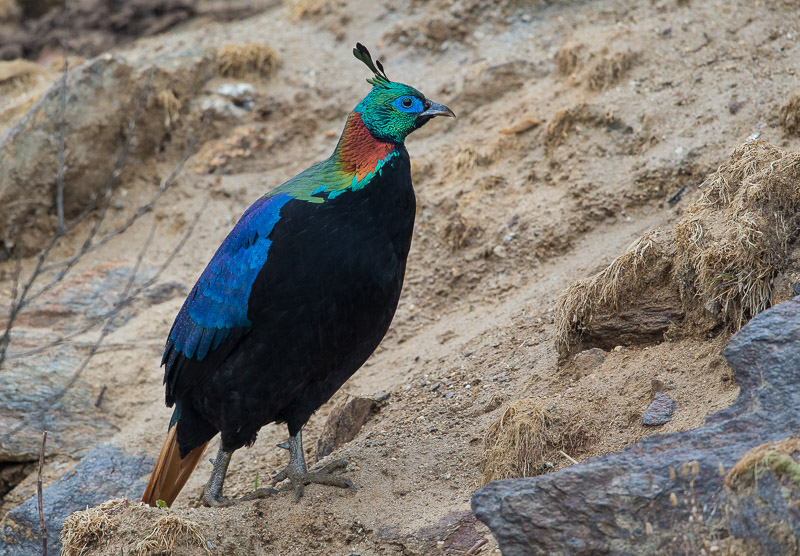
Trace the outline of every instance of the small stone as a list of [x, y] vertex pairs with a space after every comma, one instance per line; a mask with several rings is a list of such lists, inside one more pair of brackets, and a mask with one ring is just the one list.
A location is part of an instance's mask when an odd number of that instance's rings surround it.
[[384, 391], [380, 391], [375, 394], [374, 394], [372, 399], [373, 399], [376, 404], [382, 404], [387, 401], [390, 397], [390, 394]]
[[667, 394], [659, 391], [645, 412], [642, 418], [642, 424], [648, 426], [652, 426], [664, 424], [671, 421], [676, 404], [674, 400]]
[[449, 391], [444, 394], [446, 395], [444, 395], [446, 399], [452, 399], [454, 395], [454, 393], [453, 391]]
[[728, 104], [728, 109], [731, 114], [737, 114], [740, 110], [746, 103], [743, 101], [736, 101]]
[[251, 103], [255, 95], [255, 90], [254, 86], [248, 83], [236, 83], [234, 84], [223, 84], [218, 88], [217, 93], [222, 96], [229, 97], [240, 106], [246, 103]]
[[592, 349], [585, 350], [575, 355], [574, 360], [576, 368], [578, 371], [585, 374], [589, 372], [601, 364], [602, 364], [606, 356], [606, 352], [599, 348], [590, 348]]

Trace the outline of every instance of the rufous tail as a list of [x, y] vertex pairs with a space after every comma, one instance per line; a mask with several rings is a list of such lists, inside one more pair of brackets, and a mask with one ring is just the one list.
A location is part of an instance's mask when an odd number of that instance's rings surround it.
[[167, 506], [171, 506], [200, 460], [209, 442], [207, 442], [191, 451], [184, 459], [180, 458], [180, 451], [177, 439], [177, 425], [173, 425], [170, 430], [162, 448], [147, 486], [142, 496], [142, 502], [154, 507], [158, 505], [157, 501], [163, 501]]

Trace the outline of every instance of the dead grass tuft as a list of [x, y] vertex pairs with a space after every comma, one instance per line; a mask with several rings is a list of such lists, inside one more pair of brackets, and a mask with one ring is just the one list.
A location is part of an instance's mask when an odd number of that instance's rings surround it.
[[598, 91], [604, 90], [618, 82], [628, 69], [632, 66], [636, 56], [630, 52], [617, 52], [610, 56], [601, 58], [590, 69], [588, 75], [586, 84], [589, 90]]
[[797, 212], [800, 207], [800, 189], [797, 185], [800, 174], [800, 153], [788, 154], [763, 141], [750, 141], [733, 151], [728, 164], [722, 166], [705, 181], [703, 195], [689, 206], [684, 217], [675, 227], [675, 239], [678, 250], [676, 273], [684, 303], [689, 306], [699, 303], [720, 322], [736, 330], [750, 318], [772, 305], [772, 281], [785, 266], [789, 242], [800, 230]]
[[556, 346], [563, 357], [587, 335], [597, 344], [614, 328], [625, 329], [642, 338], [663, 335], [664, 326], [678, 325], [683, 333], [706, 333], [723, 328], [733, 332], [755, 315], [773, 305], [775, 281], [781, 273], [791, 269], [790, 248], [800, 237], [800, 152], [789, 154], [763, 141], [749, 141], [734, 149], [729, 161], [705, 180], [700, 197], [691, 203], [671, 234], [658, 231], [648, 232], [602, 272], [572, 285], [561, 297], [556, 311]]
[[339, 3], [334, 0], [289, 0], [288, 3], [290, 7], [290, 16], [295, 21], [299, 21], [311, 17], [316, 17], [330, 13]]
[[182, 103], [178, 98], [173, 90], [169, 89], [161, 90], [156, 96], [156, 99], [159, 105], [164, 108], [165, 114], [165, 127], [170, 127], [171, 124], [177, 122], [182, 107]]
[[800, 95], [795, 95], [781, 108], [780, 115], [780, 124], [786, 134], [791, 135], [800, 135]]
[[277, 69], [279, 61], [277, 53], [268, 45], [260, 43], [249, 43], [238, 45], [228, 45], [221, 48], [217, 54], [217, 67], [221, 76], [242, 78], [247, 74], [254, 73], [264, 76], [270, 75]]
[[174, 554], [176, 545], [187, 548], [194, 546], [203, 548], [205, 552], [210, 553], [205, 540], [200, 533], [197, 524], [172, 513], [166, 513], [156, 521], [150, 534], [136, 543], [133, 548], [133, 554], [140, 556], [150, 556], [156, 554]]
[[62, 556], [80, 556], [87, 553], [99, 540], [112, 535], [120, 525], [122, 513], [129, 504], [127, 500], [118, 498], [107, 501], [96, 507], [73, 513], [66, 518], [61, 532]]
[[634, 294], [647, 288], [653, 281], [652, 270], [658, 271], [659, 261], [671, 260], [675, 252], [673, 241], [667, 231], [655, 230], [645, 234], [636, 241], [604, 270], [587, 279], [578, 281], [567, 289], [561, 296], [556, 307], [555, 335], [558, 352], [563, 356], [576, 344], [581, 331], [589, 327], [597, 316], [617, 311], [624, 300], [630, 299]]
[[796, 485], [800, 485], [800, 437], [791, 437], [780, 441], [763, 444], [752, 449], [743, 456], [730, 471], [727, 475], [725, 481], [726, 486], [734, 489], [752, 487], [763, 472], [769, 468], [778, 478], [787, 478]]
[[553, 461], [563, 461], [563, 456], [558, 452], [561, 450], [572, 456], [579, 454], [585, 450], [591, 439], [591, 434], [585, 426], [572, 420], [562, 420], [547, 411], [530, 398], [523, 398], [510, 404], [503, 413], [489, 428], [484, 439], [484, 453], [482, 459], [482, 473], [480, 484], [484, 485], [494, 480], [535, 476], [554, 468]]

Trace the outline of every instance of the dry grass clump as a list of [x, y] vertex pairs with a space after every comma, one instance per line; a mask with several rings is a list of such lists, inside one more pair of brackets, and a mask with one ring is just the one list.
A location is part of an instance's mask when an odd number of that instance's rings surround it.
[[187, 548], [194, 546], [203, 548], [205, 552], [210, 553], [205, 540], [199, 531], [197, 524], [172, 513], [166, 513], [156, 521], [150, 534], [136, 543], [133, 548], [133, 554], [140, 556], [150, 556], [156, 554], [174, 554], [176, 545]]
[[341, 2], [334, 0], [290, 0], [286, 3], [290, 6], [290, 13], [291, 17], [295, 22], [309, 17], [315, 17], [332, 12], [336, 7], [340, 7]]
[[250, 73], [255, 73], [266, 77], [277, 69], [279, 61], [277, 53], [268, 45], [260, 43], [246, 43], [248, 44], [229, 45], [222, 47], [217, 54], [217, 65], [219, 74], [223, 76], [240, 78]]
[[589, 89], [595, 91], [602, 91], [619, 81], [626, 71], [632, 66], [636, 56], [630, 52], [617, 52], [610, 56], [601, 58], [590, 69], [588, 75], [586, 84]]
[[156, 100], [160, 106], [164, 108], [165, 114], [165, 127], [169, 127], [172, 123], [177, 122], [183, 104], [172, 89], [166, 89], [159, 92], [156, 96]]
[[675, 227], [675, 239], [678, 250], [677, 277], [684, 303], [690, 306], [698, 303], [721, 324], [737, 329], [753, 316], [772, 305], [772, 282], [787, 262], [788, 245], [800, 231], [797, 215], [800, 204], [800, 153], [788, 154], [762, 141], [751, 141], [742, 145], [732, 153], [729, 163], [721, 167], [705, 181], [703, 195], [689, 206], [684, 217]]
[[631, 299], [637, 293], [645, 290], [658, 281], [653, 274], [662, 274], [669, 271], [663, 265], [663, 261], [671, 261], [675, 253], [675, 248], [670, 234], [661, 230], [654, 230], [645, 234], [636, 241], [604, 270], [587, 279], [580, 280], [568, 288], [561, 296], [556, 307], [555, 335], [557, 349], [562, 356], [567, 354], [583, 330], [589, 327], [598, 315], [617, 311], [625, 300]]
[[780, 441], [763, 444], [752, 449], [740, 459], [727, 475], [725, 481], [726, 486], [733, 488], [750, 487], [754, 485], [760, 475], [768, 469], [772, 471], [778, 479], [785, 478], [796, 485], [800, 485], [800, 437], [791, 437]]
[[130, 505], [127, 500], [118, 498], [107, 501], [96, 507], [73, 513], [66, 518], [61, 532], [62, 556], [80, 556], [88, 552], [99, 540], [112, 535], [120, 525], [122, 512]]
[[529, 477], [541, 474], [554, 467], [552, 461], [561, 461], [565, 458], [558, 451], [563, 451], [571, 456], [581, 453], [585, 450], [591, 439], [591, 435], [587, 428], [581, 424], [571, 421], [563, 421], [544, 409], [531, 398], [523, 398], [508, 405], [503, 413], [489, 428], [484, 439], [484, 453], [482, 459], [482, 475], [480, 481], [482, 486], [491, 481], [509, 478]]
[[556, 310], [556, 346], [563, 357], [587, 335], [595, 344], [622, 330], [629, 336], [657, 338], [664, 326], [680, 325], [681, 333], [705, 333], [722, 328], [737, 330], [751, 317], [773, 305], [777, 277], [790, 268], [789, 246], [796, 245], [800, 233], [800, 152], [789, 154], [763, 141], [749, 141], [734, 150], [729, 161], [706, 179], [701, 196], [691, 203], [671, 234], [660, 231], [648, 232], [607, 268], [589, 279], [578, 281], [562, 295]]
[[575, 44], [567, 44], [561, 47], [555, 56], [555, 60], [558, 73], [563, 76], [570, 76], [581, 67], [581, 60], [580, 55], [585, 46], [580, 43]]
[[800, 95], [795, 95], [781, 108], [780, 115], [780, 124], [786, 134], [800, 135]]

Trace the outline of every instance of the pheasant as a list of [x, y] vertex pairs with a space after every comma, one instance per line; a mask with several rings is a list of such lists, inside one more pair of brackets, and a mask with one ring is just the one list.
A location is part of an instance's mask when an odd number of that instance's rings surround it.
[[317, 471], [308, 471], [304, 456], [301, 431], [305, 423], [362, 365], [381, 342], [393, 318], [400, 297], [415, 219], [415, 199], [405, 138], [436, 116], [456, 116], [449, 108], [430, 100], [413, 87], [389, 80], [382, 65], [359, 42], [352, 53], [372, 71], [371, 91], [350, 113], [334, 153], [258, 199], [245, 212], [217, 250], [185, 300], [168, 335], [162, 361], [167, 405], [174, 408], [166, 439], [141, 501], [171, 505], [195, 468], [210, 440], [220, 433], [221, 443], [201, 499], [206, 506], [224, 506], [276, 492], [266, 487], [234, 500], [223, 496], [224, 479], [234, 450], [253, 444], [260, 429], [269, 422], [287, 423], [289, 463], [273, 480], [273, 484], [289, 478], [297, 501], [308, 483], [353, 487], [349, 480], [333, 473], [347, 464], [338, 460]]

